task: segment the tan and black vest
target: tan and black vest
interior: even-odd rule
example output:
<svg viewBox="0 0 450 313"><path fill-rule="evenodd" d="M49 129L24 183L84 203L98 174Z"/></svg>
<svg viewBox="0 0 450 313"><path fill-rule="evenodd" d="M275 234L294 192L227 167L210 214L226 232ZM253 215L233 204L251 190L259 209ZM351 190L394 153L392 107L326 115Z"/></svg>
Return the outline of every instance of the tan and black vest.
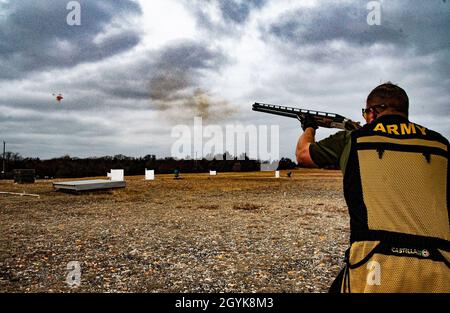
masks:
<svg viewBox="0 0 450 313"><path fill-rule="evenodd" d="M449 168L448 164L449 152L449 142L437 133L415 124L400 116L390 115L381 117L374 122L352 133L351 150L344 177L344 192L350 215L351 225L351 246L347 253L347 264L341 292L450 292Z"/></svg>

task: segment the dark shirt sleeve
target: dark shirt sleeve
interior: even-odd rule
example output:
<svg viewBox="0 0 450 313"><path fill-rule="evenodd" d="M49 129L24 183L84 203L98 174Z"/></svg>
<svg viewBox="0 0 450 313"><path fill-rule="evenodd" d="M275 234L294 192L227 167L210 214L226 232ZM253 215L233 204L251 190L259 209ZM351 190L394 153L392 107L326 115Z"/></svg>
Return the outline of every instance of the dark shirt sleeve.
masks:
<svg viewBox="0 0 450 313"><path fill-rule="evenodd" d="M340 168L340 161L347 144L350 142L351 136L349 131L341 131L324 139L318 142L311 144L309 150L311 158L316 165L320 167L331 167Z"/></svg>

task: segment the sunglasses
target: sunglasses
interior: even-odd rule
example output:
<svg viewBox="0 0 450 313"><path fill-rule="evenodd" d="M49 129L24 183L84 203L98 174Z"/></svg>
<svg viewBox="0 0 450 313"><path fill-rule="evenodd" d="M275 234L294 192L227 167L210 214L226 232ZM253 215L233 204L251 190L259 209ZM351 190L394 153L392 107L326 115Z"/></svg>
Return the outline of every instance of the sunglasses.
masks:
<svg viewBox="0 0 450 313"><path fill-rule="evenodd" d="M365 120L369 113L379 113L376 109L376 108L380 108L384 109L388 106L385 104L379 104L372 106L368 108L363 108L362 110L362 114Z"/></svg>

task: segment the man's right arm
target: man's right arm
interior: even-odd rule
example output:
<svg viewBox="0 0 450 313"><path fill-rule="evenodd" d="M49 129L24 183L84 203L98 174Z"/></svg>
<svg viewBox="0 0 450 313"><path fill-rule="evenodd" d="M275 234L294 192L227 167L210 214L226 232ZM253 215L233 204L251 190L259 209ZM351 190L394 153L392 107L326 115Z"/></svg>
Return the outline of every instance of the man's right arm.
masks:
<svg viewBox="0 0 450 313"><path fill-rule="evenodd" d="M300 137L297 144L296 151L296 155L297 161L301 166L306 167L316 168L318 167L314 162L311 157L310 152L310 145L314 143L315 143L315 130L312 128L307 128Z"/></svg>
<svg viewBox="0 0 450 313"><path fill-rule="evenodd" d="M304 167L341 167L340 161L342 156L347 149L345 149L350 142L350 131L341 131L318 142L311 141L311 134L314 139L314 133L308 133L308 129L300 138L297 147L297 160L300 165Z"/></svg>

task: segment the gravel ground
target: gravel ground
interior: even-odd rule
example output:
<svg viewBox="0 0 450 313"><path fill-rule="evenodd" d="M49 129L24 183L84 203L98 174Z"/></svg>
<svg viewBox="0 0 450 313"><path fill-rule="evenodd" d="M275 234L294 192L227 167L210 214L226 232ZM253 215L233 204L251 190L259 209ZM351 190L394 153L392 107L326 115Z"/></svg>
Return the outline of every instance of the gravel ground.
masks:
<svg viewBox="0 0 450 313"><path fill-rule="evenodd" d="M220 174L214 178L204 174L186 175L180 180L175 180L170 176L158 176L156 181L146 183L142 177L127 177L127 189L95 193L69 194L53 191L51 181L40 181L33 185L15 185L9 181L0 181L0 191L38 193L40 198L0 195L0 292L326 292L343 264L343 255L348 243L349 228L346 207L342 192L342 177L340 172L320 170L297 170L289 180L283 171L281 179L272 178L270 173L250 173ZM81 286L73 288L66 283L67 263L75 260L81 265Z"/></svg>

